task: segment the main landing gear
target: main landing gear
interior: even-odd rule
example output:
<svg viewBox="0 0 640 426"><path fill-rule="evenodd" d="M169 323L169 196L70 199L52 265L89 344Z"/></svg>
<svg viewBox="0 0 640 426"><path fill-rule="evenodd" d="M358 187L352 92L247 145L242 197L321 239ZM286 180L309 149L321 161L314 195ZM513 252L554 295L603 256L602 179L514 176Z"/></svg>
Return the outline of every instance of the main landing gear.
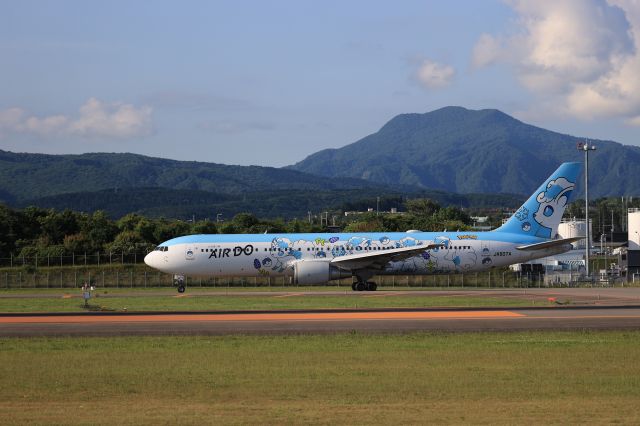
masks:
<svg viewBox="0 0 640 426"><path fill-rule="evenodd" d="M353 291L377 291L377 284L372 281L367 281L374 276L373 271L367 270L358 270L353 273L354 283L353 281L352 287Z"/></svg>
<svg viewBox="0 0 640 426"><path fill-rule="evenodd" d="M369 281L357 281L359 282L354 282L352 285L352 290L355 291L376 291L377 289L377 285L375 282Z"/></svg>

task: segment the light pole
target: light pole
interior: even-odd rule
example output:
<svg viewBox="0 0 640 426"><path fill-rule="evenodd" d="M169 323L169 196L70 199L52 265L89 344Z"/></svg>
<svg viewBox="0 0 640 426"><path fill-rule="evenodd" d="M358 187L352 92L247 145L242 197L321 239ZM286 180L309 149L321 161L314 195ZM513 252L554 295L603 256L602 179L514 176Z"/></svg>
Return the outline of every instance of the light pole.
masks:
<svg viewBox="0 0 640 426"><path fill-rule="evenodd" d="M590 243L589 211L588 184L588 155L589 151L595 151L596 147L588 142L584 143L580 142L577 145L577 149L580 151L584 151L585 157L585 217L586 239L585 260L586 276L589 277L590 276L589 267Z"/></svg>

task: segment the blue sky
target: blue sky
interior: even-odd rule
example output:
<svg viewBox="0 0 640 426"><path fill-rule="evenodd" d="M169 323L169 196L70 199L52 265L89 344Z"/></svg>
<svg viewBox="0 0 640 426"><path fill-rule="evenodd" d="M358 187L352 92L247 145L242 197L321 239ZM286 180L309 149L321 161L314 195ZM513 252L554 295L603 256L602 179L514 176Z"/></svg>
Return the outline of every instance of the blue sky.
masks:
<svg viewBox="0 0 640 426"><path fill-rule="evenodd" d="M384 123L399 113L426 112L453 104L473 109L497 108L524 121L559 132L637 145L640 122L640 59L640 6L631 0L501 1L322 1L147 1L0 1L0 149L22 152L65 153L102 152L132 152L167 158L234 164L280 166L291 164L320 149L344 146L378 130Z"/></svg>

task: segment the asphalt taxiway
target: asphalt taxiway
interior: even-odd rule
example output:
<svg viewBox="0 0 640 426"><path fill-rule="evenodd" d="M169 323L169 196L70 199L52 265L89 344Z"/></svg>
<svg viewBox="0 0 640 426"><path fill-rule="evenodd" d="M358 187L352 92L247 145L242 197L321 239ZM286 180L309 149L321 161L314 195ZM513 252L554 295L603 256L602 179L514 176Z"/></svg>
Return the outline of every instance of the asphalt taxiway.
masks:
<svg viewBox="0 0 640 426"><path fill-rule="evenodd" d="M596 306L566 307L561 306L552 308L464 309L396 309L348 310L270 311L249 312L111 313L54 314L0 314L0 336L67 336L188 335L261 334L304 333L330 333L350 331L371 332L450 331L520 331L525 330L640 329L640 306Z"/></svg>

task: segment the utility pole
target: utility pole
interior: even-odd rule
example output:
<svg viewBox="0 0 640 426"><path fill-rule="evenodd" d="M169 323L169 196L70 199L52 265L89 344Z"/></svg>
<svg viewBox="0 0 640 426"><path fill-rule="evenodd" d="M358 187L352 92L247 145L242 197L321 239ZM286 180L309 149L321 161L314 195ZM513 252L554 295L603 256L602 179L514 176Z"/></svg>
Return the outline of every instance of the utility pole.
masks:
<svg viewBox="0 0 640 426"><path fill-rule="evenodd" d="M323 226L323 224L328 227L328 212L325 212L320 214L320 225Z"/></svg>
<svg viewBox="0 0 640 426"><path fill-rule="evenodd" d="M627 201L625 196L623 196L622 199L622 210L621 214L622 226L621 232L625 232L628 230L627 225L628 227L627 218L627 205L626 201Z"/></svg>
<svg viewBox="0 0 640 426"><path fill-rule="evenodd" d="M595 151L596 147L588 142L584 143L580 142L577 145L577 149L580 151L584 151L585 157L585 221L586 237L585 260L585 268L586 276L590 277L589 265L590 245L589 207L588 188L588 155L589 151Z"/></svg>
<svg viewBox="0 0 640 426"><path fill-rule="evenodd" d="M607 282L609 276L607 262L607 248L605 247L603 248L604 256L604 268L606 272L606 274ZM605 243L606 241L606 235L603 235L604 239Z"/></svg>

